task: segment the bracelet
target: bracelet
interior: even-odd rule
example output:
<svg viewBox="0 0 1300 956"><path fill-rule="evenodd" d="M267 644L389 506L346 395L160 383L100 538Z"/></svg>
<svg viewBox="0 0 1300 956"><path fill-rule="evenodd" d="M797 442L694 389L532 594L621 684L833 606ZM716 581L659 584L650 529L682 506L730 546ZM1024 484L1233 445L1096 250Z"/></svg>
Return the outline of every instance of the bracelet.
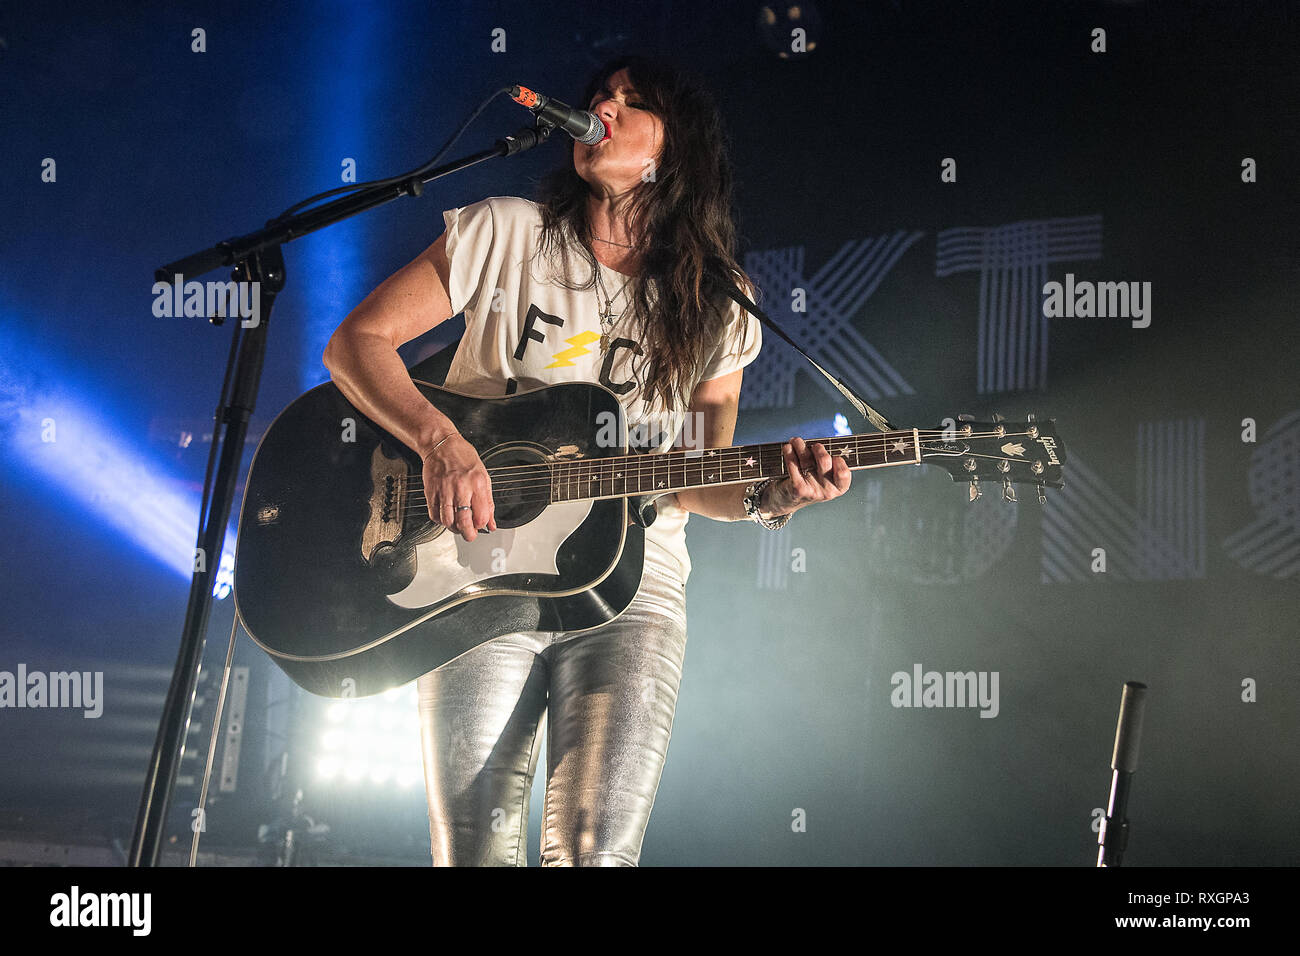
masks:
<svg viewBox="0 0 1300 956"><path fill-rule="evenodd" d="M790 514L779 515L769 519L764 519L760 514L760 498L765 488L777 479L769 478L757 483L747 486L743 505L747 517L769 530L777 530L783 527L790 519Z"/></svg>
<svg viewBox="0 0 1300 956"><path fill-rule="evenodd" d="M433 454L440 446L452 437L459 433L454 430L437 443L422 457L422 461L427 462L429 456Z"/></svg>

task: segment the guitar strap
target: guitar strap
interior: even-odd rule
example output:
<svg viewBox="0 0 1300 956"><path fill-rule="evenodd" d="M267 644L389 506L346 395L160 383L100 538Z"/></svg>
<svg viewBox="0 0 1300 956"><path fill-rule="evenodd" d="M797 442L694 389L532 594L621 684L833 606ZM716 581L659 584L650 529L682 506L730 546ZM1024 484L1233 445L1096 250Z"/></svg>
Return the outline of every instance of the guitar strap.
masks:
<svg viewBox="0 0 1300 956"><path fill-rule="evenodd" d="M773 331L834 385L839 392L849 401L870 424L883 432L893 431L894 427L884 415L861 398L845 383L830 373L814 360L762 310L739 290L733 282L723 278L716 267L705 275L712 280L714 286ZM633 520L642 527L649 527L657 515L655 502L660 495L635 496L629 499Z"/></svg>
<svg viewBox="0 0 1300 956"><path fill-rule="evenodd" d="M720 276L715 266L713 271L706 274L721 291L773 331L803 357L837 389L859 412L872 425L884 433L894 430L894 426L878 411L862 399L848 386L817 363L797 344L764 312L738 289L733 282Z"/></svg>

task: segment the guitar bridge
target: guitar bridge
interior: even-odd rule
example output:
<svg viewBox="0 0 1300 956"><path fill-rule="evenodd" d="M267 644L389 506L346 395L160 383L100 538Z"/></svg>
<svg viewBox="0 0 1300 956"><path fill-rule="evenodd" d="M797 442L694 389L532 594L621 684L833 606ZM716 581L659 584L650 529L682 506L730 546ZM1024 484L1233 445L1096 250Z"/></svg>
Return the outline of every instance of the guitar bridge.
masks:
<svg viewBox="0 0 1300 956"><path fill-rule="evenodd" d="M395 544L402 532L408 500L409 483L406 462L399 458L390 458L383 453L382 446L377 446L372 456L370 471L372 484L369 506L370 512L361 538L361 551L363 559L368 563L372 562L376 553L382 546Z"/></svg>

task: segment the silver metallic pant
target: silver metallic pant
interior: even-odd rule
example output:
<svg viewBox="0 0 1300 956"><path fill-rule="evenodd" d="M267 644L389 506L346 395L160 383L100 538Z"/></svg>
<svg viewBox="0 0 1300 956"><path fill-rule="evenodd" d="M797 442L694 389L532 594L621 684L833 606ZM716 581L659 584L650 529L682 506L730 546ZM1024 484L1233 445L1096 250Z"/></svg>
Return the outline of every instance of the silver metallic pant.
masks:
<svg viewBox="0 0 1300 956"><path fill-rule="evenodd" d="M647 542L644 575L636 597L622 615L602 627L572 635L561 632L519 632L492 640L418 679L420 726L434 865L525 865L529 800L540 749L540 721L547 716L547 778L541 854L542 865L636 865L665 760L681 676L686 640L685 591L676 559Z"/></svg>

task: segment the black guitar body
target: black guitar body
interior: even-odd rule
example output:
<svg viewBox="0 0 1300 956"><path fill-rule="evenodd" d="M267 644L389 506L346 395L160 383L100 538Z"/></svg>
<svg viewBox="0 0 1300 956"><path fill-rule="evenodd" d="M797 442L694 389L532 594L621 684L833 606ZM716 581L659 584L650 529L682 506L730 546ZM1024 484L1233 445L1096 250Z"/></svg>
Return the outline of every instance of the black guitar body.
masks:
<svg viewBox="0 0 1300 956"><path fill-rule="evenodd" d="M333 384L324 384L298 398L274 421L254 455L239 523L234 588L238 613L247 632L298 685L327 697L366 696L404 684L494 637L517 631L579 631L603 625L623 612L639 589L644 563L644 528L629 524L626 497L548 505L549 486L518 491L494 478L497 531L469 543L429 520L419 482L422 462L411 450L356 410ZM623 415L616 397L602 386L579 383L555 385L500 398L477 398L417 381L417 388L456 425L490 469L627 455L626 444L600 447L598 422Z"/></svg>

